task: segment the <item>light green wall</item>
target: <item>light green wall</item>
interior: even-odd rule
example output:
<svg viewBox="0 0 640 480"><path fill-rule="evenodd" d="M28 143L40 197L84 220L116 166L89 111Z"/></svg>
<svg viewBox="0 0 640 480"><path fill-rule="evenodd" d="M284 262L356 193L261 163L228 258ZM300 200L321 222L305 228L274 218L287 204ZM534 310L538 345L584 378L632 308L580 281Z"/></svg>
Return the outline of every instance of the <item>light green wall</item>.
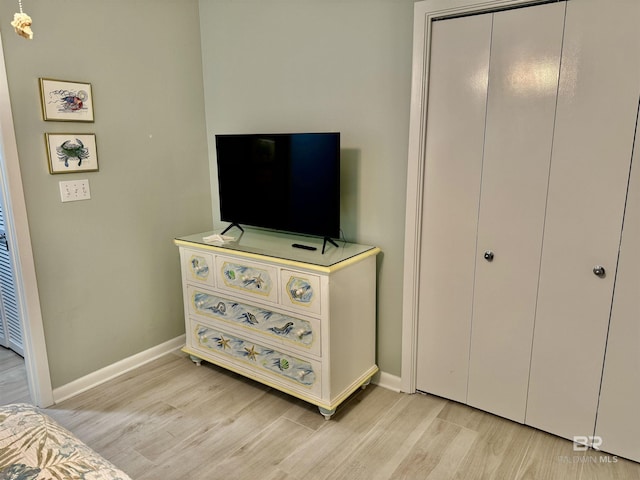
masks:
<svg viewBox="0 0 640 480"><path fill-rule="evenodd" d="M0 2L0 23L32 242L53 386L57 387L184 333L178 253L171 240L176 236L211 229L212 219L203 94L198 5L196 0L25 0L24 9L33 19L34 40L29 41L17 36L10 25L17 1ZM92 83L95 106L95 123L43 122L40 114L38 77L46 77ZM96 133L100 172L54 175L48 173L43 133L47 132ZM62 204L59 197L58 181L89 178L92 200Z"/></svg>
<svg viewBox="0 0 640 480"><path fill-rule="evenodd" d="M342 228L348 241L378 245L383 251L378 260L378 365L387 373L400 375L403 259L405 198L410 92L413 0L199 0L206 112L215 227L220 227L213 133L305 131L340 131L342 144Z"/></svg>
<svg viewBox="0 0 640 480"><path fill-rule="evenodd" d="M342 132L342 227L347 240L378 245L384 250L379 259L378 363L385 372L400 375L402 275L413 0L199 0L180 0L28 0L23 7L33 17L35 37L31 42L17 36L9 25L18 2L0 2L0 23L53 386L57 387L179 335L184 332L178 257L172 237L210 229L213 222L220 227L212 139L215 132L336 130ZM40 114L38 77L91 82L95 101L95 123L43 122ZM48 172L43 133L48 132L97 133L100 172L52 176ZM59 200L59 180L89 178L92 200L62 205Z"/></svg>

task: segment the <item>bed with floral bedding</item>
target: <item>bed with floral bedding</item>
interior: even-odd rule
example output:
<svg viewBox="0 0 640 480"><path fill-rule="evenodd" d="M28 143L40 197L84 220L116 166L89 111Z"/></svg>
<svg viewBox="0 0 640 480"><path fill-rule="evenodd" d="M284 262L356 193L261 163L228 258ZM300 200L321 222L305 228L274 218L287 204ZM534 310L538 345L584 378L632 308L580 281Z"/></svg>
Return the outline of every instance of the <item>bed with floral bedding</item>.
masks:
<svg viewBox="0 0 640 480"><path fill-rule="evenodd" d="M0 480L75 480L132 480L127 475L91 449L72 434L34 406L25 404L0 405Z"/></svg>

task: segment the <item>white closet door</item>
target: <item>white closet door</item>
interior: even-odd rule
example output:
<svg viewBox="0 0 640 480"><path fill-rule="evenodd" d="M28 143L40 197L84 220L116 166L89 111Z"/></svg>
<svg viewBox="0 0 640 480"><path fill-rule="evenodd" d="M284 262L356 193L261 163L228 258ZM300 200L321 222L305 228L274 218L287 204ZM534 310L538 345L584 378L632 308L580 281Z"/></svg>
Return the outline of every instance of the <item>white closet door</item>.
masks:
<svg viewBox="0 0 640 480"><path fill-rule="evenodd" d="M565 3L546 5L505 11L494 14L485 141L476 262L476 272L469 371L468 401L471 405L519 422L524 421L543 231L562 43ZM495 254L491 261L484 258L485 252Z"/></svg>
<svg viewBox="0 0 640 480"><path fill-rule="evenodd" d="M430 70L424 180L423 221L420 267L419 316L416 383L417 389L462 402L466 401L472 304L477 223L483 144L492 15L487 14L436 22L433 26Z"/></svg>
<svg viewBox="0 0 640 480"><path fill-rule="evenodd" d="M2 302L0 301L0 346L9 348L9 323L7 318L2 309ZM4 238L6 242L6 233L2 201L0 198L0 237L5 234ZM4 245L2 238L0 238L0 279L2 276L1 271L2 271L4 264L2 256L2 248ZM0 300L2 295L2 287L0 281Z"/></svg>
<svg viewBox="0 0 640 480"><path fill-rule="evenodd" d="M24 353L22 330L16 295L13 263L10 255L9 248L6 236L6 227L2 202L0 199L0 345L10 348L23 357Z"/></svg>
<svg viewBox="0 0 640 480"><path fill-rule="evenodd" d="M640 416L638 412L640 401L640 251L640 177L640 125L636 126L636 139L622 237L618 270L610 324L597 418L596 435L602 440L600 449L640 462Z"/></svg>
<svg viewBox="0 0 640 480"><path fill-rule="evenodd" d="M526 423L566 438L593 435L616 266L633 140L640 82L638 28L640 24L640 3L636 0L619 0L612 6L596 0L568 1L554 142L551 169L531 367ZM597 264L606 268L606 276L600 278L591 271Z"/></svg>

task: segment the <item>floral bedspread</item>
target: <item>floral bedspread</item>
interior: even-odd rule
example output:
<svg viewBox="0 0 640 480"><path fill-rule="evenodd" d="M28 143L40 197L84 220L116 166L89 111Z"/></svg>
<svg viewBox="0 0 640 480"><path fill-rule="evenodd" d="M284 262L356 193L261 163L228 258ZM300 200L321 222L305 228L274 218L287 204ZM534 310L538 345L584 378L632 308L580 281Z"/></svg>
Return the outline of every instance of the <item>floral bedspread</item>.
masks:
<svg viewBox="0 0 640 480"><path fill-rule="evenodd" d="M127 475L84 444L71 433L33 406L26 404L0 405L0 480L132 480Z"/></svg>

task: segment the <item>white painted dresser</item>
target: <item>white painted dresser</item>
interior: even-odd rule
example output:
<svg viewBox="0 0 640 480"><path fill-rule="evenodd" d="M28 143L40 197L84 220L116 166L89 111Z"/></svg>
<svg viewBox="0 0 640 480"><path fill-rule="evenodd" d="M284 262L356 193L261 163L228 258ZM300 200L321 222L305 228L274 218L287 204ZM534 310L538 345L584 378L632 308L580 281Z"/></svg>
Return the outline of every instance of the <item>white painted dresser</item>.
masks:
<svg viewBox="0 0 640 480"><path fill-rule="evenodd" d="M331 417L339 404L358 388L366 386L378 369L375 363L376 325L376 255L381 251L376 247L340 242L338 248L329 245L322 255L322 239L245 228L232 242L211 244L202 240L214 232L205 232L175 239L180 252L186 325L186 344L184 350L198 366L202 359L287 393L317 406L326 419ZM291 247L295 243L313 246L318 250L312 251Z"/></svg>

